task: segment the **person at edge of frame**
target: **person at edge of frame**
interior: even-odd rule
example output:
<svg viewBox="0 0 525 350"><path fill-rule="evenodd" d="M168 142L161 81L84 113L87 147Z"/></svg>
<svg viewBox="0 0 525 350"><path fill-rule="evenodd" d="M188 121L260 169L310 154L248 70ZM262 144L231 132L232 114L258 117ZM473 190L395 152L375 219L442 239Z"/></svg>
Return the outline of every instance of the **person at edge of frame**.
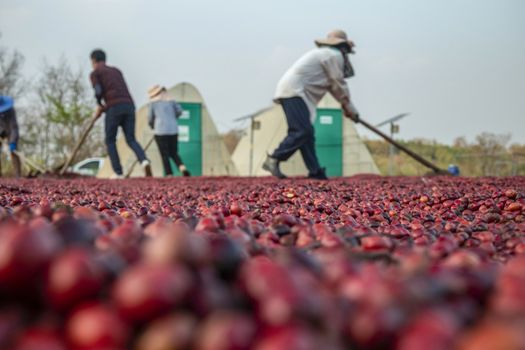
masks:
<svg viewBox="0 0 525 350"><path fill-rule="evenodd" d="M21 177L21 163L20 159L16 153L18 145L19 135L19 131L14 104L14 101L12 97L4 95L0 95L0 150L2 145L1 143L4 139L8 142L9 152L12 162L15 177ZM0 166L0 176L2 175L1 168L1 163Z"/></svg>

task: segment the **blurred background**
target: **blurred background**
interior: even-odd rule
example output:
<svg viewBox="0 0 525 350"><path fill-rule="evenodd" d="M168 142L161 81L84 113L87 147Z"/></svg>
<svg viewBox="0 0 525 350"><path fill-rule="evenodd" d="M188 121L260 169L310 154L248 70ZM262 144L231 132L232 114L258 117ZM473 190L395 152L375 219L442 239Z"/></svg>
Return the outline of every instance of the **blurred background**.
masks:
<svg viewBox="0 0 525 350"><path fill-rule="evenodd" d="M375 125L401 112L409 112L410 116L399 121L396 139L423 156L444 167L451 163L459 165L463 175L525 175L525 100L522 96L525 86L525 2L520 0L428 0L424 2L415 0L389 1L328 0L323 2L308 0L249 2L237 0L222 1L98 0L0 0L0 93L15 95L25 152L36 155L47 167L63 159L95 105L88 77L90 70L89 54L93 48L102 48L108 53L108 64L118 66L123 72L138 107L147 101L147 88L155 84L170 86L187 80L199 88L228 148L232 151L246 126L233 120L270 105L277 81L289 66L306 51L314 47L313 41L335 28L343 28L356 43L356 55L351 57L357 75L348 81L353 99L363 118ZM387 143L358 126L358 130L383 174L389 173L389 161L394 163L393 174L420 175L427 171L400 153L391 154ZM80 157L104 156L100 122Z"/></svg>

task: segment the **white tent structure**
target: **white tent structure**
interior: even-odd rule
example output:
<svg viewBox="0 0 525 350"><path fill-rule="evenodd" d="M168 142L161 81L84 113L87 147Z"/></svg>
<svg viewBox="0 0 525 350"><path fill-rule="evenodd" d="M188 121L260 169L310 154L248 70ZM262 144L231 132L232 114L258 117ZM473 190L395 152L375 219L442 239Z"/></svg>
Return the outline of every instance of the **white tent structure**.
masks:
<svg viewBox="0 0 525 350"><path fill-rule="evenodd" d="M343 117L340 105L330 94L326 94L318 105L316 121L314 125L316 132L316 149L321 166L326 167L328 176L350 176L355 174L366 173L379 174L379 171L369 151L357 133L354 123L347 118ZM268 172L261 168L267 153L271 153L283 139L287 132L287 123L281 105L274 105L245 118L255 122L246 129L232 156L233 161L241 176L269 176ZM281 170L288 176L305 176L308 172L301 157L300 152L296 152L288 161L280 163Z"/></svg>
<svg viewBox="0 0 525 350"><path fill-rule="evenodd" d="M183 161L193 175L215 176L238 175L237 171L210 115L207 107L200 93L192 84L183 82L173 87L167 91L181 106L185 111L179 119L179 153ZM160 155L156 144L153 140L153 132L147 122L147 104L136 111L135 132L137 140L145 149L146 154L152 165L153 176L158 177L165 176ZM124 172L132 177L144 176L143 169L137 161L135 155L125 142L124 136L120 131L117 140L117 147ZM113 174L109 158L106 158L103 166L98 173L97 177L108 178Z"/></svg>

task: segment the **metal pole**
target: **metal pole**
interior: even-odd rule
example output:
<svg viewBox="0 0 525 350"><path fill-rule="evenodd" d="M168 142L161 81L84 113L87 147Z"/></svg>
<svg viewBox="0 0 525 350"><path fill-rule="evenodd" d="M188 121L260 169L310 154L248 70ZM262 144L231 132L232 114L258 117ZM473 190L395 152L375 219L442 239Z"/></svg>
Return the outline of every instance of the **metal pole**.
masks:
<svg viewBox="0 0 525 350"><path fill-rule="evenodd" d="M389 171L389 175L392 176L393 174L393 166L394 148L393 144L390 144L389 147L389 168L388 166ZM394 122L390 123L390 136L393 140L394 131Z"/></svg>
<svg viewBox="0 0 525 350"><path fill-rule="evenodd" d="M253 148L254 142L254 119L252 116L251 120L250 133L250 147L249 166L249 175L252 176L253 168L253 152L254 146Z"/></svg>

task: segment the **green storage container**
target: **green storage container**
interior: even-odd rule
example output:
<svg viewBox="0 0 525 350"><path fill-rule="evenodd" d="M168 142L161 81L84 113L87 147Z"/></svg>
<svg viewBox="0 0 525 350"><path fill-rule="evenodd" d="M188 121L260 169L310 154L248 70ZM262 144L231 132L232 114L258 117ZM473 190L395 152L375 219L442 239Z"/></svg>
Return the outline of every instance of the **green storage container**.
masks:
<svg viewBox="0 0 525 350"><path fill-rule="evenodd" d="M314 125L316 144L316 152L320 163L322 167L326 167L326 172L327 176L343 176L343 141L342 137L343 133L342 127L343 129L342 111L339 109L319 108L317 111L317 117Z"/></svg>
<svg viewBox="0 0 525 350"><path fill-rule="evenodd" d="M202 107L200 103L179 103L184 111L184 112L178 119L179 130L178 139L178 149L180 157L190 172L192 176L198 176L202 175L202 124L201 111ZM181 174L174 162L170 160L172 171L175 176L180 176Z"/></svg>

